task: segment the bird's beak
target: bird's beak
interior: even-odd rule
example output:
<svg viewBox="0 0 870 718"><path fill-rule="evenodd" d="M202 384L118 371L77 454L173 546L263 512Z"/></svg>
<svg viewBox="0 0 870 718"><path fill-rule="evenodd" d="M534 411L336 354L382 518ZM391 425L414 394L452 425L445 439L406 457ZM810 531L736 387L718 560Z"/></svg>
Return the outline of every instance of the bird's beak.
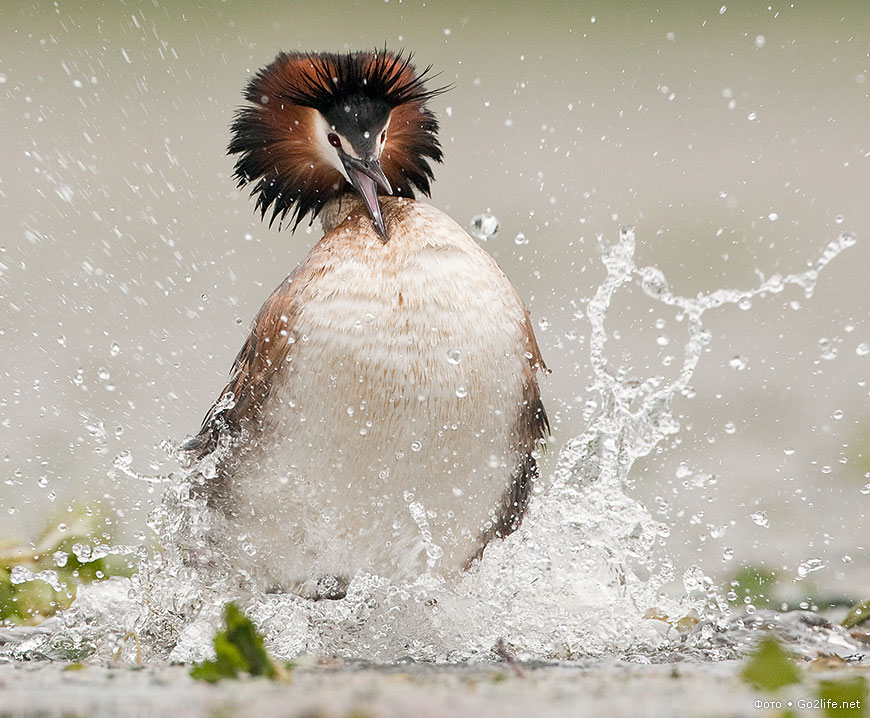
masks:
<svg viewBox="0 0 870 718"><path fill-rule="evenodd" d="M383 171L377 158L363 159L362 160L341 152L340 157L353 187L363 200L370 215L378 235L385 244L389 240L382 213L377 197L377 187L381 188L388 194L392 194L392 188Z"/></svg>

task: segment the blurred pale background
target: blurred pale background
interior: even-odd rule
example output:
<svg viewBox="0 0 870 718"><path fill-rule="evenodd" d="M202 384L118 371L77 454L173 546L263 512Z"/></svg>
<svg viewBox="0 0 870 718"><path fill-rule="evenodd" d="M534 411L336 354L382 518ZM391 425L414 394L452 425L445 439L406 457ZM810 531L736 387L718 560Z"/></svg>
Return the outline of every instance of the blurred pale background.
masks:
<svg viewBox="0 0 870 718"><path fill-rule="evenodd" d="M714 340L695 379L696 396L676 406L684 427L675 444L635 468L633 491L673 528L669 546L682 568L697 560L710 575L728 577L743 563L766 563L793 580L802 561L818 559L810 579L832 595L866 593L870 572L863 527L870 496L870 414L868 410L870 262L870 12L866 3L584 3L352 2L4 2L0 6L0 441L0 534L31 536L74 502L99 503L122 514L123 534L138 534L161 489L111 469L114 456L130 451L132 471L151 476L173 469L159 443L191 433L218 391L258 306L319 235L267 229L232 182L227 129L247 77L281 50L408 47L456 88L436 101L445 153L431 200L461 223L488 209L501 221L500 233L486 244L530 305L552 376L543 382L559 445L581 430L588 375L585 319L574 319L603 277L594 235L614 236L622 223L637 225L639 264L658 264L681 293L757 285L756 273L801 271L844 228L856 232L860 243L826 270L811 301L795 290L707 315ZM684 325L636 292L622 295L609 323L622 337L611 349L639 377L672 371L668 356L680 356ZM750 517L764 511L768 527Z"/></svg>

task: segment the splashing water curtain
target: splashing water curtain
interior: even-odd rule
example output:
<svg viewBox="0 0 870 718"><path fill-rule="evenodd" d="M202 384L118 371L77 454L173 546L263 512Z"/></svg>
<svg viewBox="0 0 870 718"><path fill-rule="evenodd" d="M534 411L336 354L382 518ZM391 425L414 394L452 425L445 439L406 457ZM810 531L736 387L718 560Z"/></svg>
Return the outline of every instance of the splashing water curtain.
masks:
<svg viewBox="0 0 870 718"><path fill-rule="evenodd" d="M271 652L283 659L309 652L380 661L406 657L422 660L463 660L488 657L501 638L519 658L570 659L592 655L687 650L708 658L733 656L752 621L733 619L719 591L697 566L682 573L684 596L668 599L661 590L678 572L661 551L670 530L625 492L632 465L681 428L670 410L675 396L686 395L702 352L712 340L701 319L708 310L785 290L795 284L810 298L824 266L857 242L853 234L844 233L827 245L812 267L803 273L771 276L751 290L722 289L691 299L673 293L660 269L636 266L634 229L623 227L616 242L599 241L607 275L585 310L590 326L590 356L598 402L584 432L563 445L553 474L533 498L529 513L518 531L487 548L482 561L451 587L433 572L441 550L432 540L424 506L407 496L408 508L426 540L429 570L410 585L397 585L376 576L356 575L343 600L314 602L292 595L247 595L247 611L265 634ZM145 659L198 660L211 655L211 639L225 601L238 597L218 571L184 564L185 546L205 540L212 528L209 515L191 493L194 469L172 476L162 504L148 520L164 549L151 557L143 546L73 547L77 559L83 563L112 554L135 554L140 570L132 579L117 578L81 587L73 607L33 629L13 629L0 645L0 656L76 660L84 657L134 659L137 649L124 641L132 631L140 639ZM659 375L631 381L608 365L606 321L613 297L627 285L637 285L648 298L679 311L688 331L679 375L669 381ZM811 640L846 653L856 648L834 630L821 638L816 630ZM673 620L648 620L651 610L659 617L697 616L701 621L688 635L677 632ZM779 613L764 620L793 633L802 631L800 617ZM58 581L51 571L32 573L25 569L14 576L14 581ZM164 481L136 475L125 456L114 468L139 480ZM213 465L195 467L203 477L213 472L216 454L203 459Z"/></svg>

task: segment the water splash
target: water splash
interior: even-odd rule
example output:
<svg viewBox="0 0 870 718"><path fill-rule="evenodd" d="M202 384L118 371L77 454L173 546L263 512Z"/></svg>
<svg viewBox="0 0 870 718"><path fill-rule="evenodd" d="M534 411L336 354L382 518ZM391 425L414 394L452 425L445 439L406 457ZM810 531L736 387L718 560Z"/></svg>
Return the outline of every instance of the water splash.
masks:
<svg viewBox="0 0 870 718"><path fill-rule="evenodd" d="M470 233L476 238L485 242L496 236L500 228L500 224L497 218L493 215L489 213L484 213L473 217L469 225Z"/></svg>
<svg viewBox="0 0 870 718"><path fill-rule="evenodd" d="M82 587L72 608L0 650L18 658L133 657L125 638L134 632L141 641L145 658L190 661L208 656L223 602L241 596L277 656L287 658L310 652L368 659L465 660L489 656L501 640L520 658L566 659L605 654L630 654L647 661L661 651L683 650L708 658L731 657L758 627L771 625L790 635L811 632L804 644L846 654L855 647L844 632L793 613L732 617L720 591L698 566L679 575L665 553L669 530L626 492L634 463L681 429L671 410L674 398L689 395L690 382L711 335L702 322L705 312L729 304L744 305L755 297L778 293L793 284L811 296L822 269L857 240L845 232L827 246L813 265L803 273L760 277L758 286L748 290L722 289L692 298L674 294L660 269L635 265L635 234L626 227L612 243L599 240L606 277L586 307L593 378L586 429L561 449L555 471L536 491L522 526L505 540L491 543L478 564L452 585L435 573L440 551L428 537L429 571L410 584L398 584L373 575L355 575L343 600L313 602L296 596L243 593L244 568L231 571L209 552L210 536L219 527L197 497L196 484L213 475L220 449L198 465L171 477L162 504L148 520L164 549L151 557L140 547L117 547L115 552L134 551L141 557L140 570L132 579L117 579ZM686 328L682 364L673 378L655 375L633 380L608 357L606 321L615 295L630 286L638 286L649 299L678 310ZM428 527L424 508L408 497L409 508L426 540ZM78 561L96 560L111 550L73 547ZM682 595L666 596L666 584L682 579ZM123 456L115 469L141 480ZM21 576L21 580L51 580L51 576Z"/></svg>

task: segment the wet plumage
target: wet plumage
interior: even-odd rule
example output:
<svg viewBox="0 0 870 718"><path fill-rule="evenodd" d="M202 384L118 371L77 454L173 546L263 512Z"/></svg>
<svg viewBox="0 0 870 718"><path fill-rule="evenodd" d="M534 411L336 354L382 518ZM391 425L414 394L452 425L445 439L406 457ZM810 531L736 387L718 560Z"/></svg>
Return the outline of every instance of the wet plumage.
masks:
<svg viewBox="0 0 870 718"><path fill-rule="evenodd" d="M432 162L441 159L436 120L425 104L433 95L407 57L390 53L281 55L252 79L234 125L230 152L237 155L236 174L241 186L252 183L260 212L295 223L319 216L326 234L264 304L234 364L229 382L186 449L197 459L220 449L216 475L204 481L202 492L225 526L222 549L233 563L245 564L256 583L317 597L339 597L342 586L360 570L407 581L428 568L449 576L464 570L489 541L517 529L537 473L535 454L549 429L535 374L545 367L525 308L506 276L461 227L437 209L413 199L414 191L428 193Z"/></svg>

